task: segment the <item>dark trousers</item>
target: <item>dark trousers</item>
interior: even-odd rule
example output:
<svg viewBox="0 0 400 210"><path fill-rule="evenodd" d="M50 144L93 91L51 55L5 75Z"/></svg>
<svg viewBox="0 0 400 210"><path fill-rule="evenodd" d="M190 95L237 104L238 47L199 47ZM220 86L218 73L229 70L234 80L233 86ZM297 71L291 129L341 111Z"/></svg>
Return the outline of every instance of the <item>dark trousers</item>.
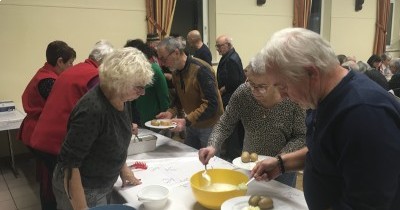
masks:
<svg viewBox="0 0 400 210"><path fill-rule="evenodd" d="M37 159L37 166L36 168L37 178L40 184L40 198L41 202L42 210L53 210L57 209L57 205L56 200L54 196L52 184L53 171L57 162L57 156L46 153L29 147L29 148Z"/></svg>

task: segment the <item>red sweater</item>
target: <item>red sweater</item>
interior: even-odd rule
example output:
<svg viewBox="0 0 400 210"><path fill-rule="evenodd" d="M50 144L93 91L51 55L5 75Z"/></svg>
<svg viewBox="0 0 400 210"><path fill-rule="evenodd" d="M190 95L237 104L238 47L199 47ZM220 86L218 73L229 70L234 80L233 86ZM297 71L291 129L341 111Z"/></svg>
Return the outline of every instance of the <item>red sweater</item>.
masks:
<svg viewBox="0 0 400 210"><path fill-rule="evenodd" d="M28 84L22 95L22 103L24 110L27 114L22 123L20 127L18 138L23 141L24 145L31 146L31 136L34 130L38 120L46 101L40 94L38 89L38 85L41 80L49 78L56 79L58 76L55 71L54 67L47 63L45 63L43 67L38 70L37 72Z"/></svg>
<svg viewBox="0 0 400 210"><path fill-rule="evenodd" d="M76 65L63 72L53 85L53 88L41 115L31 139L32 147L38 150L56 155L59 154L60 149L67 131L67 123L71 112L78 101L89 89L88 86L89 81L98 76L97 64L93 61L88 59L83 62Z"/></svg>

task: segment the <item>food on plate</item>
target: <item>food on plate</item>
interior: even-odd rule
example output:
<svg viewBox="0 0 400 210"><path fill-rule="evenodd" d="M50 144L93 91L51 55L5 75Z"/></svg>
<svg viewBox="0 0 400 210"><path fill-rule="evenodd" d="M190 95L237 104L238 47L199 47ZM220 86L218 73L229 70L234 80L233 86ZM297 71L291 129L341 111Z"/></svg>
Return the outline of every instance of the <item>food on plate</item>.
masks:
<svg viewBox="0 0 400 210"><path fill-rule="evenodd" d="M266 196L261 196L261 198L259 202L258 203L258 207L259 205L260 209L268 209L273 208L273 202L271 198Z"/></svg>
<svg viewBox="0 0 400 210"><path fill-rule="evenodd" d="M250 161L252 162L256 162L258 160L258 156L257 153L251 153L250 156Z"/></svg>
<svg viewBox="0 0 400 210"><path fill-rule="evenodd" d="M245 151L243 151L241 156L241 160L243 163L247 163L250 162L250 156L249 152Z"/></svg>
<svg viewBox="0 0 400 210"><path fill-rule="evenodd" d="M259 210L261 209L257 206L253 207L255 206L251 206L247 207L243 210Z"/></svg>
<svg viewBox="0 0 400 210"><path fill-rule="evenodd" d="M257 195L252 195L249 199L248 203L249 203L250 206L258 206L258 203L261 199L261 197Z"/></svg>
<svg viewBox="0 0 400 210"><path fill-rule="evenodd" d="M171 120L162 120L161 122L160 120L160 125L163 126L172 126L173 125Z"/></svg>
<svg viewBox="0 0 400 210"><path fill-rule="evenodd" d="M151 120L151 125L154 126L160 126L160 121L158 120Z"/></svg>
<svg viewBox="0 0 400 210"><path fill-rule="evenodd" d="M273 208L273 201L270 197L266 196L263 196L253 195L249 198L249 202L248 200L249 208L248 206L247 210L256 210L258 209L261 210L265 210Z"/></svg>

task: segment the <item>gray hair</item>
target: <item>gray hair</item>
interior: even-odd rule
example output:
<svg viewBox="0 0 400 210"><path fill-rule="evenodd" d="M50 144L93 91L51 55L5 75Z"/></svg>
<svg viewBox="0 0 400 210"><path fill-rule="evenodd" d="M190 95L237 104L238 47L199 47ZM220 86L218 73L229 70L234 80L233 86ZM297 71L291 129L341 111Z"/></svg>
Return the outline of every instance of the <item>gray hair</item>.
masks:
<svg viewBox="0 0 400 210"><path fill-rule="evenodd" d="M371 68L368 63L362 61L358 61L357 64L359 67L359 72L364 73L368 70L371 69Z"/></svg>
<svg viewBox="0 0 400 210"><path fill-rule="evenodd" d="M266 72L265 65L265 61L263 55L261 53L257 53L254 57L250 59L249 66L251 68L247 68L248 73L263 74L267 73Z"/></svg>
<svg viewBox="0 0 400 210"><path fill-rule="evenodd" d="M352 60L347 60L349 61L344 62L341 66L349 70L359 71L359 67L357 63Z"/></svg>
<svg viewBox="0 0 400 210"><path fill-rule="evenodd" d="M105 40L99 40L95 45L89 55L89 58L95 61L100 65L105 57L106 56L112 52L114 51L112 44Z"/></svg>
<svg viewBox="0 0 400 210"><path fill-rule="evenodd" d="M295 81L306 75L306 72L303 67L311 66L315 66L322 72L332 71L335 66L339 65L336 55L329 43L322 38L319 34L303 28L286 28L275 33L266 45L261 52L265 60L266 70L275 69L281 72L283 76L290 80Z"/></svg>
<svg viewBox="0 0 400 210"><path fill-rule="evenodd" d="M172 37L166 37L158 44L157 48L161 48L165 47L168 52L171 52L177 49L183 54L186 47L186 41L181 37L176 37L178 38Z"/></svg>
<svg viewBox="0 0 400 210"><path fill-rule="evenodd" d="M116 50L104 59L103 63L100 65L99 70L100 85L101 87L113 92L117 95L121 96L126 94L131 90L133 86L145 86L151 84L154 73L148 60L143 53L135 48L129 47Z"/></svg>
<svg viewBox="0 0 400 210"><path fill-rule="evenodd" d="M394 58L396 59L392 59L390 62L389 67L390 65L390 71L391 69L392 73L395 73L400 72L400 58Z"/></svg>

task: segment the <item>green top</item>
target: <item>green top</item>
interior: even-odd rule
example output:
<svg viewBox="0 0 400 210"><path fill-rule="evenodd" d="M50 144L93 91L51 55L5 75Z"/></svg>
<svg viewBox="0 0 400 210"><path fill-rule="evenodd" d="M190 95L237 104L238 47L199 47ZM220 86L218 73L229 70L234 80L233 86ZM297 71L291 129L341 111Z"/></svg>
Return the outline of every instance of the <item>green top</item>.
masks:
<svg viewBox="0 0 400 210"><path fill-rule="evenodd" d="M141 126L143 126L145 122L154 119L156 115L167 110L170 104L169 95L166 79L160 67L157 63L152 63L152 68L154 72L153 84L145 89L145 95L141 96L135 100L136 107L140 114L140 118Z"/></svg>

